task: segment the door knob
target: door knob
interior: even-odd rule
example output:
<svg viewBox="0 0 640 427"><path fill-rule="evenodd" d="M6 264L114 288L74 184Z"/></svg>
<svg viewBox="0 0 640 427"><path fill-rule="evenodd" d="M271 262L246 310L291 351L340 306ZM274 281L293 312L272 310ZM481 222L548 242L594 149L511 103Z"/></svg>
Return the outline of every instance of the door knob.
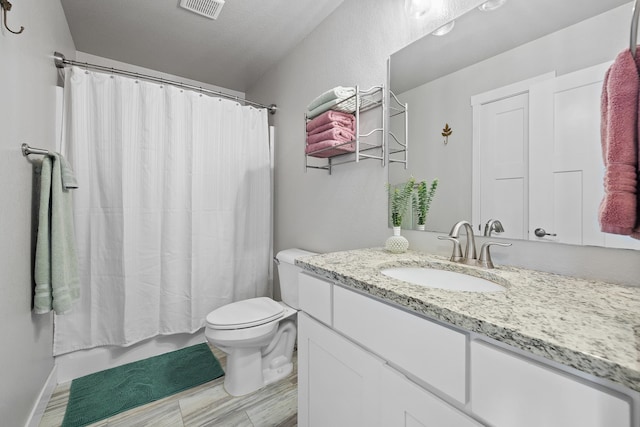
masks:
<svg viewBox="0 0 640 427"><path fill-rule="evenodd" d="M553 236L557 236L557 234L555 233L547 233L545 229L541 228L537 228L534 230L534 234L538 237Z"/></svg>

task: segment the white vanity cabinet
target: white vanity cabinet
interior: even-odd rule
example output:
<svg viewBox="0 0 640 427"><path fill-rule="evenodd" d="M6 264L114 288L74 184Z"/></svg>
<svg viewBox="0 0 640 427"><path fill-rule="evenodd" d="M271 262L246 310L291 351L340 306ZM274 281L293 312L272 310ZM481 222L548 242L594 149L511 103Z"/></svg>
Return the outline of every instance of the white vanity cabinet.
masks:
<svg viewBox="0 0 640 427"><path fill-rule="evenodd" d="M447 391L443 395L465 401L466 335L460 333L312 276L302 272L300 278L299 299L302 312L298 318L298 391L299 395L298 426L321 427L355 426L378 427L431 425L436 426L468 427L481 425L454 407L409 379L389 364L413 375L418 380L436 384Z"/></svg>
<svg viewBox="0 0 640 427"><path fill-rule="evenodd" d="M368 296L306 273L300 273L299 297L301 312L298 318L298 425L302 427L386 427L407 426L468 427L485 425L495 427L636 427L638 403L631 397L588 380L586 374L580 377L546 363L536 361L520 350L495 346L486 338L421 317Z"/></svg>
<svg viewBox="0 0 640 427"><path fill-rule="evenodd" d="M367 348L399 368L409 373L419 381L429 384L464 406L466 399L466 355L467 335L381 302L335 285L333 303L333 328L366 348Z"/></svg>
<svg viewBox="0 0 640 427"><path fill-rule="evenodd" d="M535 362L519 355L484 342L473 340L471 344L471 410L494 427L510 426L529 427L631 427L631 403L628 397L544 365Z"/></svg>
<svg viewBox="0 0 640 427"><path fill-rule="evenodd" d="M302 312L298 315L298 382L298 426L331 427L379 426L379 400L377 396L380 389L379 375L384 362Z"/></svg>
<svg viewBox="0 0 640 427"><path fill-rule="evenodd" d="M415 427L427 426L448 427L477 427L482 425L453 407L434 395L411 381L394 369L385 364L380 377L380 392L381 399L380 427L390 426Z"/></svg>

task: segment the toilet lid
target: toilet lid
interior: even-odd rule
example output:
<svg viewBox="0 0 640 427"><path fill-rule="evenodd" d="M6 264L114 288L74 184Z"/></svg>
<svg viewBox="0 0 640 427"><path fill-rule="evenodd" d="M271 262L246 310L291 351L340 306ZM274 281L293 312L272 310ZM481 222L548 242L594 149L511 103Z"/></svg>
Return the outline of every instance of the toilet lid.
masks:
<svg viewBox="0 0 640 427"><path fill-rule="evenodd" d="M215 310L207 315L206 321L209 326L216 329L238 329L261 325L282 317L284 310L283 306L270 298L263 297L239 301L226 305Z"/></svg>

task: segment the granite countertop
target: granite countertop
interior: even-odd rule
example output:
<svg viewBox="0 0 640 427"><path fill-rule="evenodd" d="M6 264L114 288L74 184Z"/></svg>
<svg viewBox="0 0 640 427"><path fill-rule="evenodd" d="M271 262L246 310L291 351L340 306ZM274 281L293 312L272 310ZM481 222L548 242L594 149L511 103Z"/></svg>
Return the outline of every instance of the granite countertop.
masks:
<svg viewBox="0 0 640 427"><path fill-rule="evenodd" d="M499 266L490 270L449 262L446 258L412 251L402 254L392 254L379 248L339 252L303 257L295 262L302 268L315 274L443 322L490 337L498 341L625 386L640 393L640 288L636 288L505 266ZM397 266L424 266L465 273L488 279L504 286L507 291L485 293L457 291L423 287L391 278L380 273L381 269Z"/></svg>

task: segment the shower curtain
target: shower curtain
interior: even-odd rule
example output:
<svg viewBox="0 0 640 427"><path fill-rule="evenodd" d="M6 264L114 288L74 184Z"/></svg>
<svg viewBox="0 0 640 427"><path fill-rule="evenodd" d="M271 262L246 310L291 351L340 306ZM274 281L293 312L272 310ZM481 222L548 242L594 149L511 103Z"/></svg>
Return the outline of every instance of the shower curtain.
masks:
<svg viewBox="0 0 640 427"><path fill-rule="evenodd" d="M65 79L65 113L62 151L74 168L80 187L74 194L74 217L82 296L69 315L55 316L54 355L106 345L126 346L154 336L195 331L203 327L208 311L234 301L269 294L268 276L270 243L270 170L269 137L266 111L170 86L74 68L68 69Z"/></svg>

